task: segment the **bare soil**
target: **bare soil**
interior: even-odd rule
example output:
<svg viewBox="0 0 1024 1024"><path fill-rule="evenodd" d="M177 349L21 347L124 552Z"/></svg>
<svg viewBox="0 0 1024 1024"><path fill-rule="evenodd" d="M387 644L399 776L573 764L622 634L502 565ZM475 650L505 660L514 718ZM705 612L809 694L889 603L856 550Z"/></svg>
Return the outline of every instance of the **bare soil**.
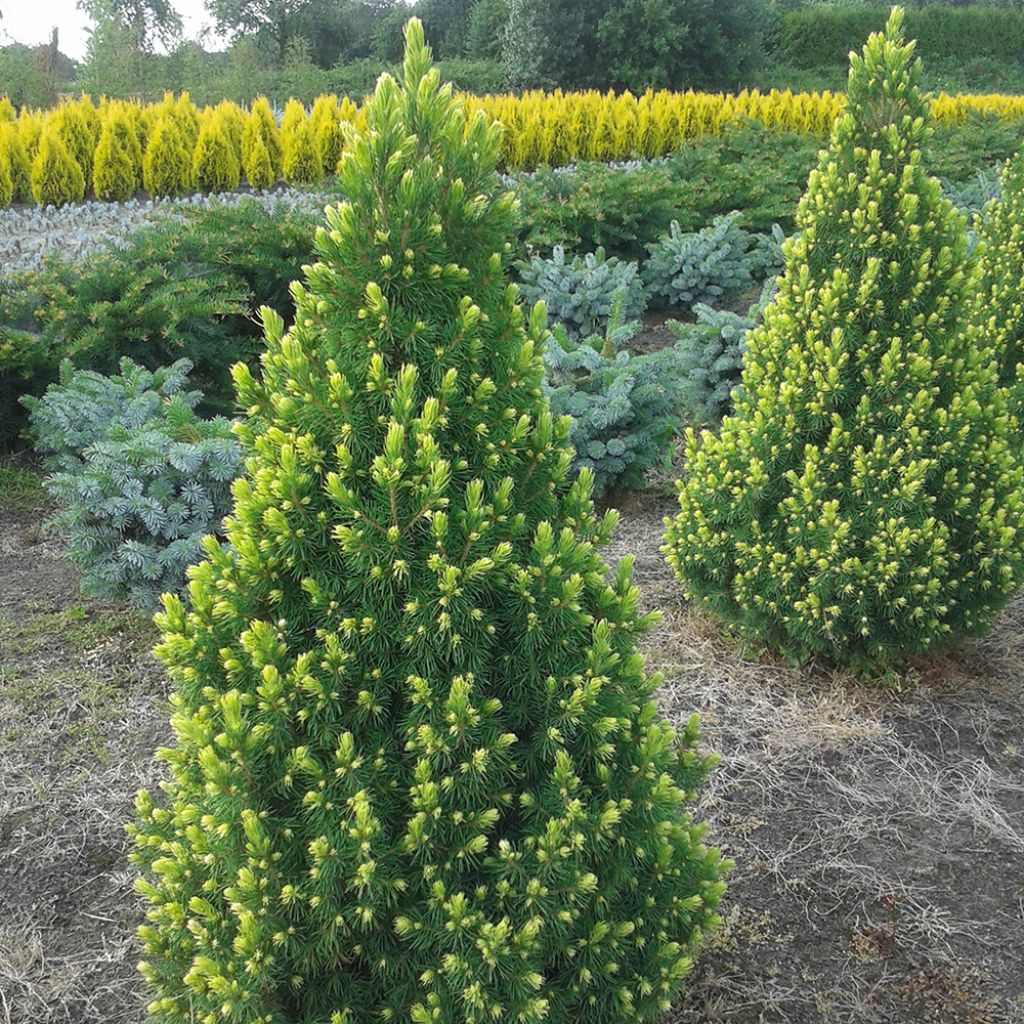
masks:
<svg viewBox="0 0 1024 1024"><path fill-rule="evenodd" d="M736 863L725 908L725 926L712 940L668 1024L1015 1024L1024 1023L1024 599L1009 607L988 639L923 661L874 684L828 671L791 668L738 645L684 603L659 550L663 515L672 513L672 501L656 489L625 507L612 558L632 554L647 603L666 613L645 644L651 664L666 675L660 698L666 714L679 721L699 710L707 745L724 755L697 813L712 822L714 839ZM75 569L62 560L60 540L39 526L45 514L31 497L0 494L0 1024L142 1024L145 995L137 977L134 929L140 918L123 830L136 790L158 780L153 751L168 739L165 677L149 653L154 628L140 615L79 597Z"/></svg>

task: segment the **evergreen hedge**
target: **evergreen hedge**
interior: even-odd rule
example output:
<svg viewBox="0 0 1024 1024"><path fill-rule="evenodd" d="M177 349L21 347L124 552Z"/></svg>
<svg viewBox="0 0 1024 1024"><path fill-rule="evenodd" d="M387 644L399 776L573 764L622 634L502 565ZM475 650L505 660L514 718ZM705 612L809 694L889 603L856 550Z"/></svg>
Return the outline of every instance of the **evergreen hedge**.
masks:
<svg viewBox="0 0 1024 1024"><path fill-rule="evenodd" d="M916 40L922 56L968 62L987 57L1019 62L1024 54L1024 8L976 4L954 7L946 3L908 9L906 16L907 33ZM858 48L867 36L883 28L891 8L885 4L846 3L833 6L814 4L783 14L774 57L783 63L806 68L845 62L851 49Z"/></svg>

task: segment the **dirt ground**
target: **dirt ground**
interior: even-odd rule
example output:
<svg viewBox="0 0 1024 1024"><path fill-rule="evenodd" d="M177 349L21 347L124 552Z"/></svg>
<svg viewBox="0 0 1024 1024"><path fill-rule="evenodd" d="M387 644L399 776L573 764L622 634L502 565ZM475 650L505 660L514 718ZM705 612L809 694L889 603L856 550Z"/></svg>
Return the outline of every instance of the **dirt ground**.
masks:
<svg viewBox="0 0 1024 1024"><path fill-rule="evenodd" d="M662 701L666 714L681 721L698 709L707 745L724 755L698 813L712 821L714 838L736 863L725 908L726 926L710 943L668 1024L1021 1024L1024 1020L1024 599L1008 609L989 638L946 656L931 658L875 686L834 674L792 669L744 650L680 602L679 590L659 552L662 516L672 511L671 500L655 492L625 509L613 556L633 554L646 602L666 613L646 644L651 664L665 673ZM79 597L75 570L61 559L60 540L42 531L39 495L22 479L0 486L0 1024L142 1024L144 997L134 967L138 954L133 935L139 917L123 829L136 790L158 778L152 752L167 739L165 678L149 653L154 631L146 618Z"/></svg>

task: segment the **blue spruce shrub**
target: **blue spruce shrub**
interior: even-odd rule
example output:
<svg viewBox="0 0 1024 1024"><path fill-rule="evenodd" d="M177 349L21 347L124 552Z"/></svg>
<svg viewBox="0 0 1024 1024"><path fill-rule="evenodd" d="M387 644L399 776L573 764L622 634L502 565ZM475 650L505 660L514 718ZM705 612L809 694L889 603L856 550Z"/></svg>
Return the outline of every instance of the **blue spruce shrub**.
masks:
<svg viewBox="0 0 1024 1024"><path fill-rule="evenodd" d="M739 295L753 284L756 270L764 273L768 262L761 237L743 230L738 223L738 213L715 218L711 225L696 232L683 232L677 220L672 222L669 233L647 246L650 254L643 268L643 280L652 299L661 300L667 307L689 309L698 303L715 304Z"/></svg>
<svg viewBox="0 0 1024 1024"><path fill-rule="evenodd" d="M639 323L621 323L622 294L618 295L606 333L574 342L562 324L553 327L553 338L545 349L546 387L553 415L568 415L573 419L569 440L575 450L573 470L591 469L595 479L595 493L643 486L646 472L665 458L677 430L681 391L685 383L676 351L669 349L639 356L623 349L639 330Z"/></svg>
<svg viewBox="0 0 1024 1024"><path fill-rule="evenodd" d="M550 319L564 327L569 338L574 341L606 330L617 296L621 295L621 316L625 321L640 317L646 306L646 298L636 262L623 262L616 257L606 258L603 247L567 262L563 247L555 246L550 260L535 256L530 261L518 264L521 280L521 293L526 303L545 301Z"/></svg>
<svg viewBox="0 0 1024 1024"><path fill-rule="evenodd" d="M675 350L683 378L679 396L681 417L692 425L717 425L729 411L733 391L740 383L747 334L756 324L774 293L775 281L770 279L764 286L760 299L745 315L698 304L693 309L697 321L692 323L669 320L665 326L676 338Z"/></svg>
<svg viewBox="0 0 1024 1024"><path fill-rule="evenodd" d="M126 358L121 363L121 375L108 377L91 371L75 371L69 362L62 365L60 378L41 399L27 398L35 447L48 455L52 472L44 485L62 507L53 523L69 531L68 556L82 568L82 592L146 607L155 605L163 592L183 592L186 567L201 556L203 536L217 533L230 504L230 485L239 468L240 452L227 419L201 420L194 411L203 394L187 388L191 364L185 359L151 373Z"/></svg>

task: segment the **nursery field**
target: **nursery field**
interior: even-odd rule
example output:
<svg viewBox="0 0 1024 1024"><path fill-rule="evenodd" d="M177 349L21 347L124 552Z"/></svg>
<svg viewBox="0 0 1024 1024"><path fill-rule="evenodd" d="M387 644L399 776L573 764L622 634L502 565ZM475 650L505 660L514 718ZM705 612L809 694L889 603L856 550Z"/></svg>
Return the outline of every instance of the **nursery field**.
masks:
<svg viewBox="0 0 1024 1024"><path fill-rule="evenodd" d="M196 107L185 93L152 103L72 97L46 113L0 103L0 522L0 1024L1022 1024L1024 1020L1024 96L932 95L906 26L920 25L926 48L952 45L957 24L987 30L980 16L909 15L896 8L867 27L844 93L544 92L473 97L444 86L417 16L406 22L403 67L363 99ZM779 23L793 66L815 38L799 12Z"/></svg>
<svg viewBox="0 0 1024 1024"><path fill-rule="evenodd" d="M1018 1024L1024 1014L1024 606L1019 600L1002 614L991 635L952 654L922 658L902 672L895 686L870 688L846 674L792 669L723 641L714 625L680 601L677 584L658 549L663 518L673 507L656 489L627 506L609 558L634 555L645 605L666 614L642 647L653 666L666 674L658 699L665 716L680 726L698 710L707 747L725 754L698 807L727 856L736 860L723 927L701 959L670 1024ZM145 616L78 596L76 572L62 557L61 538L40 529L44 498L32 477L5 472L0 499L0 776L6 780L0 806L0 905L10 909L0 924L0 1020L14 1024L140 1024L145 1001L133 931L142 918L123 828L139 785L153 786L160 775L152 750L169 741L166 675L149 652L156 636Z"/></svg>

